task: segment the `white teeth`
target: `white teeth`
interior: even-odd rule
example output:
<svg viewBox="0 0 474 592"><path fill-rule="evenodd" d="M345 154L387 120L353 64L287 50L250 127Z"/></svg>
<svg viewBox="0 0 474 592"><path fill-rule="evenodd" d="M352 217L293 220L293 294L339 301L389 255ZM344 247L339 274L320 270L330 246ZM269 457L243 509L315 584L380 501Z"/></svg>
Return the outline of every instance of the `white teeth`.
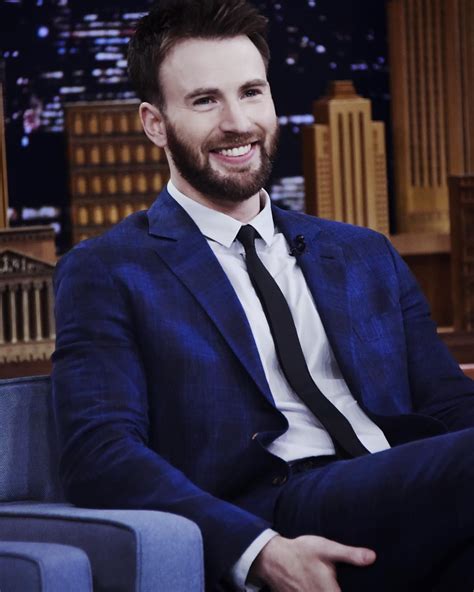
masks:
<svg viewBox="0 0 474 592"><path fill-rule="evenodd" d="M237 157L242 156L250 152L252 146L253 145L250 144L236 148L219 150L218 153L224 155L222 156L231 157Z"/></svg>

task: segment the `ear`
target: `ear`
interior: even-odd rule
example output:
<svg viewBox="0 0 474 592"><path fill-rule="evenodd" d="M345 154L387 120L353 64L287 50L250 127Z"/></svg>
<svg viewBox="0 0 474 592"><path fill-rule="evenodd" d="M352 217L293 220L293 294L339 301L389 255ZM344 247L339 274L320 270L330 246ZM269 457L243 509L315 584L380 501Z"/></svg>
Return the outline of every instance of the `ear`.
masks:
<svg viewBox="0 0 474 592"><path fill-rule="evenodd" d="M148 138L156 145L163 148L167 145L167 139L164 119L160 110L155 106L147 102L140 103L139 114L144 131Z"/></svg>

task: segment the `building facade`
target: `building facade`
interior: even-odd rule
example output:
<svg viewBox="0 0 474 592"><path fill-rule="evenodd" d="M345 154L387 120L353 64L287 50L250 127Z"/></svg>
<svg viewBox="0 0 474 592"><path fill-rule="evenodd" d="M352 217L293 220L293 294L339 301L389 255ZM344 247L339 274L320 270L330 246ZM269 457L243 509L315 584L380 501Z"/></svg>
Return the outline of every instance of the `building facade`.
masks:
<svg viewBox="0 0 474 592"><path fill-rule="evenodd" d="M386 234L389 232L388 203L385 142L385 129L383 123L372 121L370 101L357 95L351 81L336 81L331 84L327 95L314 103L315 124L307 127L303 130L304 164L306 192L306 211L310 214L372 228Z"/></svg>
<svg viewBox="0 0 474 592"><path fill-rule="evenodd" d="M138 103L134 101L94 102L71 104L66 109L66 127L68 139L73 236L74 243L100 234L133 212L148 208L169 179L169 170L164 151L150 143L143 131L138 115Z"/></svg>
<svg viewBox="0 0 474 592"><path fill-rule="evenodd" d="M27 362L40 360L48 361L54 349L55 337L54 310L54 299L52 283L52 276L55 266L14 251L6 250L0 253L0 364Z"/></svg>
<svg viewBox="0 0 474 592"><path fill-rule="evenodd" d="M449 201L448 176L474 173L474 3L470 0L390 0L388 4L391 85L397 215L397 232L449 232Z"/></svg>
<svg viewBox="0 0 474 592"><path fill-rule="evenodd" d="M453 176L449 178L450 200L450 213L452 245L451 264L453 298L454 328L459 331L474 332L474 175L466 175L462 176Z"/></svg>

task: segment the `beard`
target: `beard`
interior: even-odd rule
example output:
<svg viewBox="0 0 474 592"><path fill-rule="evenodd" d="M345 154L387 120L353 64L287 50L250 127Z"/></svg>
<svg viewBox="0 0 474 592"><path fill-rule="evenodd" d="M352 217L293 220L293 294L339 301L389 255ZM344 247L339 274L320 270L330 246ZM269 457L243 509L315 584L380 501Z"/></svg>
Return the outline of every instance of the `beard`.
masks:
<svg viewBox="0 0 474 592"><path fill-rule="evenodd" d="M279 132L278 125L268 138L268 150L265 146L263 133L257 138L255 134L240 134L228 133L204 145L202 151L187 142L169 120L165 118L168 148L172 159L181 176L195 189L209 199L216 202L239 203L243 202L259 192L269 180L278 148ZM251 169L251 165L245 165L239 169L235 168L227 173L222 173L212 168L208 153L217 146L242 146L253 142L257 139L260 151L260 163L257 169ZM203 163L203 152L206 157Z"/></svg>

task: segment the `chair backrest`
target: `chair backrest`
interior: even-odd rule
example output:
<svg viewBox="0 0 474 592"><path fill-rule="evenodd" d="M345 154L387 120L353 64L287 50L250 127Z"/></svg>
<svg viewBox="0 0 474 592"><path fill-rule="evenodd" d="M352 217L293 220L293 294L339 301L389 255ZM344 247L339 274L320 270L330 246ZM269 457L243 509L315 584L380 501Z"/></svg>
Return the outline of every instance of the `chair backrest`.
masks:
<svg viewBox="0 0 474 592"><path fill-rule="evenodd" d="M51 385L49 376L34 377L0 380L0 502L7 502L29 500L50 502L63 501L58 475L58 448L51 401Z"/></svg>

